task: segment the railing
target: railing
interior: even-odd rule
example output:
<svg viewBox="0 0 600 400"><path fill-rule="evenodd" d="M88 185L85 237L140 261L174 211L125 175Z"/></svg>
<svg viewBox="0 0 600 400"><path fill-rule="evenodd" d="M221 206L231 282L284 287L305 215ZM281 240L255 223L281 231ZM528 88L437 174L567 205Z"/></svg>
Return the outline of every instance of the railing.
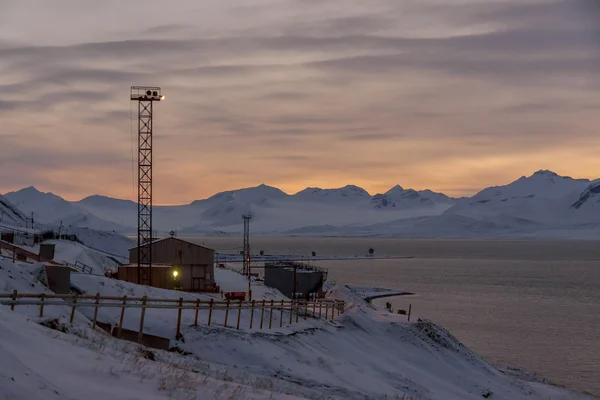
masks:
<svg viewBox="0 0 600 400"><path fill-rule="evenodd" d="M91 267L86 264L76 260L75 264L65 263L64 262L65 265L74 269L82 273L84 273L91 274L93 270Z"/></svg>
<svg viewBox="0 0 600 400"><path fill-rule="evenodd" d="M298 323L301 316L305 320L309 318L331 320L344 313L345 302L337 300L317 300L310 302L306 301L286 300L276 301L272 300L248 301L185 299L181 297L177 299L163 299L143 297L111 296L101 296L99 292L94 295L60 294L43 294L19 293L16 289L11 294L0 294L0 304L9 305L12 312L16 306L39 306L39 317L44 317L44 306L66 306L71 308L69 323L73 324L76 308L89 307L94 309L91 328L95 329L98 323L98 309L103 308L120 308L120 313L117 338L121 335L126 308L141 308L139 327L138 340L142 341L145 313L147 309L172 309L177 310L176 338L180 337L183 310L194 310L194 327L199 325L199 311L208 309L208 317L206 325L210 326L213 320L213 312L223 311L223 327L229 328L229 317L230 311L237 311L235 329L240 330L242 310L249 310L250 314L248 329L253 329L255 312L260 312L259 328L262 330L268 322L268 329L273 329L273 314L279 312L279 328L283 327L284 312L289 312L289 324ZM267 312L269 317L264 318Z"/></svg>

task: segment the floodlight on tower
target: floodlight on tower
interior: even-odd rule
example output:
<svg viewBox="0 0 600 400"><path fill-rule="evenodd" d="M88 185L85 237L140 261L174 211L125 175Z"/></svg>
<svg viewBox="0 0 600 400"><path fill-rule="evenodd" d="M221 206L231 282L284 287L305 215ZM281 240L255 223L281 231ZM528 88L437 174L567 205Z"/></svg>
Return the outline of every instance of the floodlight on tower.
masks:
<svg viewBox="0 0 600 400"><path fill-rule="evenodd" d="M138 233L137 259L138 277L138 284L151 285L152 258L152 161L153 125L153 102L165 100L160 87L132 86L130 90L130 100L138 102Z"/></svg>

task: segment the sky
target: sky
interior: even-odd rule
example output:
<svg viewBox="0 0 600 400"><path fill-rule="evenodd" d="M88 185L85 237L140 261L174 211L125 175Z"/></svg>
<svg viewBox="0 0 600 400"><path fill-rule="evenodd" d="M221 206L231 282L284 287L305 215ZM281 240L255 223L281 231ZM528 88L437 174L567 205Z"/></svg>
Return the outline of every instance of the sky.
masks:
<svg viewBox="0 0 600 400"><path fill-rule="evenodd" d="M429 189L455 196L470 195L487 186L504 184L542 168L583 179L600 177L600 137L598 130L600 99L600 6L594 0L201 0L103 0L0 0L0 194L32 185L74 201L94 193L135 200L137 193L137 113L128 93L131 85L160 85L167 99L154 109L154 204L184 204L222 191L266 183L292 194L306 187L334 188L354 183L375 195L399 184L406 188Z"/></svg>

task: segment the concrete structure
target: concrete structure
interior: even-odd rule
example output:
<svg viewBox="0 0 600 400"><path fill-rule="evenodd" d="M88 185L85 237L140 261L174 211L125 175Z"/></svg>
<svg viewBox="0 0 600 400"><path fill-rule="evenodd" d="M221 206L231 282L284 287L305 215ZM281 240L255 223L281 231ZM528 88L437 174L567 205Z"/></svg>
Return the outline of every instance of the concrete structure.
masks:
<svg viewBox="0 0 600 400"><path fill-rule="evenodd" d="M173 237L169 237L153 241L150 245L152 254L152 286L168 289L176 288L187 291L204 291L209 290L215 285L214 274L214 250L205 247L197 244ZM120 266L118 272L118 279L130 282L137 283L137 258L138 254L137 247L129 250L129 264Z"/></svg>
<svg viewBox="0 0 600 400"><path fill-rule="evenodd" d="M44 267L45 271L47 287L55 293L58 294L70 294L70 278L71 268L65 266L46 264Z"/></svg>
<svg viewBox="0 0 600 400"><path fill-rule="evenodd" d="M138 343L142 344L144 346L162 350L168 350L170 346L170 339L153 335L142 333L142 338L141 343L138 340L139 332L122 328L121 331L121 335L119 338L119 330L118 326L113 326L111 334L112 336L120 339Z"/></svg>
<svg viewBox="0 0 600 400"><path fill-rule="evenodd" d="M43 243L40 244L39 256L40 260L44 259L49 260L53 260L55 255L55 244Z"/></svg>
<svg viewBox="0 0 600 400"><path fill-rule="evenodd" d="M296 293L296 298L304 298L307 293L313 295L321 292L324 283L327 277L327 271L324 269L300 263L288 261L275 261L266 263L265 264L264 284L277 289L290 298L294 298L294 293Z"/></svg>

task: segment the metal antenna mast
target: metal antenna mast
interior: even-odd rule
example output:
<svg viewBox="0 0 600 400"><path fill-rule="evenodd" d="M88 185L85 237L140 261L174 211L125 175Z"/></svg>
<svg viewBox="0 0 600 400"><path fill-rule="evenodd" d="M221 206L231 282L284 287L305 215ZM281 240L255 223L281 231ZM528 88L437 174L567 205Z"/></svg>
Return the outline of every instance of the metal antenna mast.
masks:
<svg viewBox="0 0 600 400"><path fill-rule="evenodd" d="M243 274L246 274L248 279L248 292L249 300L252 300L251 283L251 273L250 256L251 256L249 240L249 231L250 219L252 218L251 214L242 215L244 223L243 249Z"/></svg>
<svg viewBox="0 0 600 400"><path fill-rule="evenodd" d="M249 233L249 229L250 221L252 217L250 214L242 215L244 221L243 252L244 257L243 260L243 271L242 269L243 274L250 274L250 254Z"/></svg>
<svg viewBox="0 0 600 400"><path fill-rule="evenodd" d="M152 281L151 277L152 255L151 247L152 237L152 172L153 102L164 100L160 87L132 86L130 90L130 101L138 101L138 219L137 234L138 238L137 259L138 284L151 285Z"/></svg>

